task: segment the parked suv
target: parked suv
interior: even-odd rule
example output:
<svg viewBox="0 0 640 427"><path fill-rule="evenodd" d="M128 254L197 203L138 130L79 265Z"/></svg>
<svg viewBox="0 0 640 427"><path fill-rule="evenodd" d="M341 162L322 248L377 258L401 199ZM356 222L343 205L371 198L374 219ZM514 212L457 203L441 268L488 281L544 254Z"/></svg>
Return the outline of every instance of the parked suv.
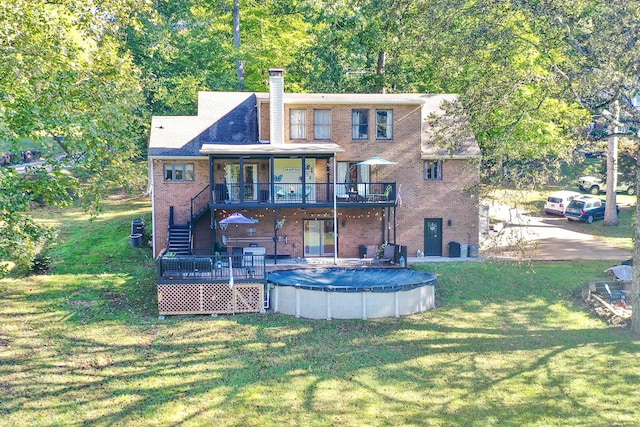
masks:
<svg viewBox="0 0 640 427"><path fill-rule="evenodd" d="M577 186L581 192L588 192L595 195L606 191L606 181L597 177L591 176L584 176L579 179ZM621 177L618 178L616 190L618 192L625 192L629 195L635 194L635 182L626 180Z"/></svg>
<svg viewBox="0 0 640 427"><path fill-rule="evenodd" d="M544 208L546 214L563 216L567 207L572 200L580 196L580 193L573 191L559 191L550 194L547 199L545 203Z"/></svg>
<svg viewBox="0 0 640 427"><path fill-rule="evenodd" d="M585 222L590 224L597 219L603 219L605 214L606 202L598 197L582 195L572 200L567 207L565 213L565 217L569 220ZM618 213L620 209L616 206Z"/></svg>

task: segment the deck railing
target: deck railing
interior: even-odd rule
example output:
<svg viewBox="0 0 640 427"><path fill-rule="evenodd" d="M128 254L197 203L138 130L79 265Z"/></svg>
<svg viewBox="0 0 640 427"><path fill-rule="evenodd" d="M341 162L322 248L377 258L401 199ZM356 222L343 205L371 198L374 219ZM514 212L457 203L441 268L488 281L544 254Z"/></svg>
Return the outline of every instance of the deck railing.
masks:
<svg viewBox="0 0 640 427"><path fill-rule="evenodd" d="M260 254L239 254L235 255L191 256L178 256L165 255L159 258L158 262L159 274L159 283L187 281L189 282L202 281L229 282L232 276L235 281L254 281L258 279L264 279L266 270L265 256Z"/></svg>
<svg viewBox="0 0 640 427"><path fill-rule="evenodd" d="M232 183L214 185L211 195L211 199L214 204L245 203L302 204L329 204L333 202L333 183L308 183L304 184L297 182L274 182L269 183L245 184L243 185ZM341 183L336 185L336 201L341 204L346 203L376 203L393 204L396 200L396 182L355 182L353 183Z"/></svg>

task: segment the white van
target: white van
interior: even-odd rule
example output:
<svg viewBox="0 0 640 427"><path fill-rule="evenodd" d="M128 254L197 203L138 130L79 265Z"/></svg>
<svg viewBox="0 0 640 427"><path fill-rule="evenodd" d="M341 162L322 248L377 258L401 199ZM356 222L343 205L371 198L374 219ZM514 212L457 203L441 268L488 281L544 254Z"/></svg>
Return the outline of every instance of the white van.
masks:
<svg viewBox="0 0 640 427"><path fill-rule="evenodd" d="M551 194L548 197L544 207L546 213L552 215L558 215L563 216L567 207L572 200L577 197L581 195L580 193L571 191L559 191Z"/></svg>

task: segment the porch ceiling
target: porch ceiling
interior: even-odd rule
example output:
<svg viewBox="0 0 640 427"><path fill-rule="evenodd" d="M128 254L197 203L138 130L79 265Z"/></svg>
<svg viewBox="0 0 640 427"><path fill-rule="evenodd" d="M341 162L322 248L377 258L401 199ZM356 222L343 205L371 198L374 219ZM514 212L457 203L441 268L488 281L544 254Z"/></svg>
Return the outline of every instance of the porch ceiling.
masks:
<svg viewBox="0 0 640 427"><path fill-rule="evenodd" d="M249 155L253 154L270 155L285 155L332 154L346 151L336 143L286 143L284 144L253 144L241 145L219 144L203 144L200 153L206 155L212 154L217 155L225 154L230 155Z"/></svg>

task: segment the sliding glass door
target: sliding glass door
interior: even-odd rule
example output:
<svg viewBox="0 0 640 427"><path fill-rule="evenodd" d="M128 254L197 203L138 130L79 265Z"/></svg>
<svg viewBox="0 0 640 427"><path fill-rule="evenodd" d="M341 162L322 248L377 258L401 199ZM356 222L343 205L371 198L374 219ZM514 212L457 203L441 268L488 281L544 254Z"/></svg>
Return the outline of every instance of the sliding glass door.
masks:
<svg viewBox="0 0 640 427"><path fill-rule="evenodd" d="M334 244L333 221L331 220L316 219L312 220L304 220L304 257L323 256L333 256L334 252Z"/></svg>
<svg viewBox="0 0 640 427"><path fill-rule="evenodd" d="M245 201L253 201L257 200L257 187L258 183L257 166L256 164L244 164L243 171L243 180L244 184L243 188L240 188L240 164L228 164L225 169L225 177L231 201L240 199L241 190Z"/></svg>

